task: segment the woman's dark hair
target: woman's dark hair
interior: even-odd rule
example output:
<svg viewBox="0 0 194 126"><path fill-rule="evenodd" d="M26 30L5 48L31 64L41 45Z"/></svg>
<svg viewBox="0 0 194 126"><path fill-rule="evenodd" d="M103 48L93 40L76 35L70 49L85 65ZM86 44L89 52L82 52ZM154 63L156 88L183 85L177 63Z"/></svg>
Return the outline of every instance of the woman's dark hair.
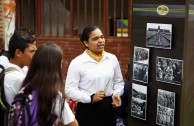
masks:
<svg viewBox="0 0 194 126"><path fill-rule="evenodd" d="M80 35L80 40L81 42L88 41L90 33L96 29L97 29L99 28L95 25L90 25L86 27L85 27L82 33L80 33L79 37Z"/></svg>
<svg viewBox="0 0 194 126"><path fill-rule="evenodd" d="M34 43L36 39L35 40L34 33L34 32L30 29L23 27L19 27L21 28L15 29L15 30L9 41L9 46L8 46L11 59L12 58L14 58L14 54L16 50L17 49L18 49L22 52L24 52L24 51L29 45L30 44Z"/></svg>
<svg viewBox="0 0 194 126"><path fill-rule="evenodd" d="M38 111L37 116L39 125L44 126L48 125L51 118L52 118L51 113L53 110L52 106L56 104L55 101L59 90L62 94L61 107L61 112L60 117L62 117L62 111L64 107L64 102L65 98L64 87L61 64L62 63L63 55L62 51L60 47L53 43L46 43L40 46L39 46L32 59L32 61L25 79L24 78L23 86L27 85L28 83L28 88L30 91L35 90L37 90L38 94Z"/></svg>

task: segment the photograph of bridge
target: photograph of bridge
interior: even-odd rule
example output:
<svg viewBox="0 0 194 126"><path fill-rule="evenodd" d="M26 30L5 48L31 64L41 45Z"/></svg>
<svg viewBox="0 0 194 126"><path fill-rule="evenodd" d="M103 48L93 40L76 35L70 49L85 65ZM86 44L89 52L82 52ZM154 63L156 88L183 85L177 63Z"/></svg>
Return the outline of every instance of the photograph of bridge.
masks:
<svg viewBox="0 0 194 126"><path fill-rule="evenodd" d="M163 24L151 23L147 23L146 40L146 46L149 47L161 48L166 49L171 49L172 37L172 24Z"/></svg>

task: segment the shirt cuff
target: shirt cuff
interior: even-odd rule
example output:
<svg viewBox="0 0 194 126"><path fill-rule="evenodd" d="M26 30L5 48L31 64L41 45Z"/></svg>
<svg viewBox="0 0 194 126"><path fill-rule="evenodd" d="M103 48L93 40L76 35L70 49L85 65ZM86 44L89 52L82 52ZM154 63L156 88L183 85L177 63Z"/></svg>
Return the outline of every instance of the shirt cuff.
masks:
<svg viewBox="0 0 194 126"><path fill-rule="evenodd" d="M95 94L93 94L90 96L91 100L91 104L95 103L93 102L93 98Z"/></svg>

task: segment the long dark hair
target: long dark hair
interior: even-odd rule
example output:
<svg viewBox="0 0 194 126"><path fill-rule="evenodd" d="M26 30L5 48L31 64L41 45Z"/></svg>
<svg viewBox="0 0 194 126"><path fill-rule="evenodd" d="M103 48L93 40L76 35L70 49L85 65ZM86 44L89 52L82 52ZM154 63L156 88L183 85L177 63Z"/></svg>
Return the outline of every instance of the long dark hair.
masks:
<svg viewBox="0 0 194 126"><path fill-rule="evenodd" d="M48 125L52 117L51 115L51 111L55 111L51 107L56 104L55 101L59 90L62 94L62 98L64 98L60 101L62 102L61 111L62 112L64 105L65 95L64 90L64 86L62 74L62 70L61 66L63 55L62 51L60 47L53 43L46 43L40 46L39 46L32 59L31 66L30 64L29 70L25 79L24 78L23 86L27 85L28 83L28 89L31 90L37 90L38 94L38 109L37 113L38 121L39 125L44 126ZM60 117L63 116L61 112Z"/></svg>

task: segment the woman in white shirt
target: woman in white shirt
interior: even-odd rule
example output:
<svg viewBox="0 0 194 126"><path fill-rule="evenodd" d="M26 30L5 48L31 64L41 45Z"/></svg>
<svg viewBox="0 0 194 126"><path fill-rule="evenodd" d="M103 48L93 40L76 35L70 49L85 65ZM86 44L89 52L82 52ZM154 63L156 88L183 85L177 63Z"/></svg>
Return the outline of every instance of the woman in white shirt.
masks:
<svg viewBox="0 0 194 126"><path fill-rule="evenodd" d="M86 49L83 53L72 60L68 69L66 80L66 85L65 89L66 95L77 102L76 117L80 126L116 126L116 117L115 108L121 106L121 101L120 97L123 93L124 83L119 63L115 55L104 51L105 43L105 39L100 29L96 26L91 25L86 27L80 35L81 42L85 45Z"/></svg>

